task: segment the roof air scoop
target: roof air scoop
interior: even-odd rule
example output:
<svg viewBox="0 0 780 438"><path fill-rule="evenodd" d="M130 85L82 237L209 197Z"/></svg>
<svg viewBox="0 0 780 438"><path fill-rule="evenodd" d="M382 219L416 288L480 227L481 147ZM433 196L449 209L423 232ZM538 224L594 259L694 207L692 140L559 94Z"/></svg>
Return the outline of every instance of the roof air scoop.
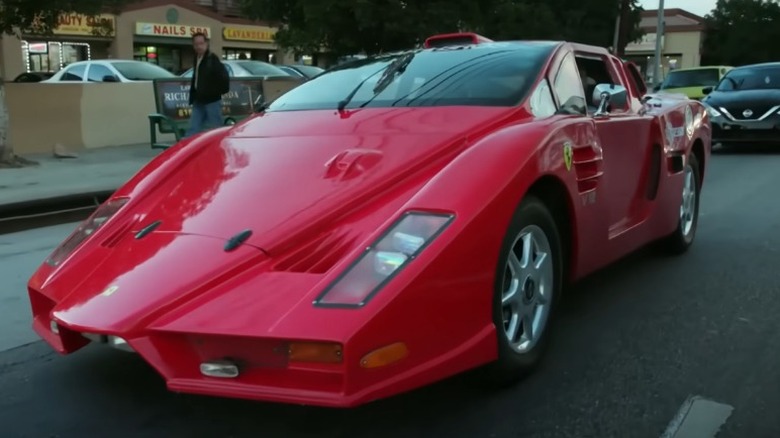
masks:
<svg viewBox="0 0 780 438"><path fill-rule="evenodd" d="M326 169L324 178L329 179L334 179L345 180L354 178L364 173L378 164L381 160L383 155L380 151L368 149L359 149L355 148L342 151L326 162L325 167Z"/></svg>
<svg viewBox="0 0 780 438"><path fill-rule="evenodd" d="M458 32L460 33L441 34L432 36L426 39L424 43L424 48L435 48L453 46L460 46L464 45L488 43L493 42L492 40L478 34L470 32Z"/></svg>

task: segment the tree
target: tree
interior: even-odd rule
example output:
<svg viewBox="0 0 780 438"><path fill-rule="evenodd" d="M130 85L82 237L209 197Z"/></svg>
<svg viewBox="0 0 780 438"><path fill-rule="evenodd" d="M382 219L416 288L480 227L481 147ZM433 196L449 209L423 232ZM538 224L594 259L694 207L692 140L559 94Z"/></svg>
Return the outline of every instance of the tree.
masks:
<svg viewBox="0 0 780 438"><path fill-rule="evenodd" d="M70 13L76 13L88 15L95 15L108 11L118 13L122 6L130 0L1 0L0 5L0 31L5 35L9 36L18 35L21 30L42 35L49 35L56 28L59 17L63 14ZM7 142L8 135L8 115L3 80L7 78L0 78L0 165L12 166L20 162ZM99 35L111 30L105 28L97 27L94 32Z"/></svg>
<svg viewBox="0 0 780 438"><path fill-rule="evenodd" d="M702 59L703 63L719 65L742 65L763 62L780 60L780 47L776 43L780 37L780 4L775 0L718 0L715 8L706 18L706 28Z"/></svg>
<svg viewBox="0 0 780 438"><path fill-rule="evenodd" d="M598 0L381 0L242 0L242 6L249 17L274 23L280 27L275 39L279 45L299 53L327 51L336 56L364 53L368 55L408 48L420 43L425 37L442 32L475 31L496 40L519 39L562 39L605 46L613 44L614 24L624 0L607 2ZM640 8L636 0L628 0L629 11L626 32L630 42L642 35L637 32Z"/></svg>

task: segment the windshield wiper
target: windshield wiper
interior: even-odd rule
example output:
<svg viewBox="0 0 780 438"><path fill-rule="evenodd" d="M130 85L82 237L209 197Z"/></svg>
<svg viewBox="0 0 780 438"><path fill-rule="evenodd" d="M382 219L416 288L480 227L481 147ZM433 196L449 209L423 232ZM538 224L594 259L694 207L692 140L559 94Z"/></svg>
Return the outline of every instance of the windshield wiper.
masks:
<svg viewBox="0 0 780 438"><path fill-rule="evenodd" d="M383 71L383 69L379 69L361 81L345 98L338 103L337 110L340 112L344 110L357 93L367 81L376 75Z"/></svg>
<svg viewBox="0 0 780 438"><path fill-rule="evenodd" d="M414 52L406 54L399 58L389 65L375 86L373 92L375 95L380 93L392 83L396 76L402 74L415 56Z"/></svg>
<svg viewBox="0 0 780 438"><path fill-rule="evenodd" d="M369 103L380 93L391 84L397 75L403 73L414 57L416 53L412 52L397 58L386 67L377 71L359 83L345 99L339 102L337 109L342 112L359 90L367 81L378 73L384 72L373 89L373 97L359 107L364 107Z"/></svg>

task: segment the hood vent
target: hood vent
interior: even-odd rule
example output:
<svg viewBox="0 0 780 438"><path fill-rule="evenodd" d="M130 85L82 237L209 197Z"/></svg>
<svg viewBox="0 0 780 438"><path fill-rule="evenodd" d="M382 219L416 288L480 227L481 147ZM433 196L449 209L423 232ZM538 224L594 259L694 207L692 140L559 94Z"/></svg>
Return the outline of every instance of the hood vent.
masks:
<svg viewBox="0 0 780 438"><path fill-rule="evenodd" d="M110 234L102 241L101 246L108 248L114 247L120 243L126 236L129 236L132 229L138 222L136 219L134 219L124 223L116 228L113 233Z"/></svg>
<svg viewBox="0 0 780 438"><path fill-rule="evenodd" d="M320 274L325 273L344 257L353 248L356 243L355 238L348 237L345 233L334 232L321 235L309 243L299 248L283 258L274 266L274 270L279 271Z"/></svg>
<svg viewBox="0 0 780 438"><path fill-rule="evenodd" d="M370 149L361 149L355 148L353 149L348 149L339 153L326 162L325 167L326 168L325 175L325 179L336 179L345 180L357 177L378 164L384 155L379 151Z"/></svg>

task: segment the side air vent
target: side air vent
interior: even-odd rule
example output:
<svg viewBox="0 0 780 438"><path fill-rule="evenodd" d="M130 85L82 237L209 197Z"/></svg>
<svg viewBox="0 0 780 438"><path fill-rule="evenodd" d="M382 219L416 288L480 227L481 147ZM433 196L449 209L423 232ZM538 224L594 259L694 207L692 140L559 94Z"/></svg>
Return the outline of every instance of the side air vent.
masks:
<svg viewBox="0 0 780 438"><path fill-rule="evenodd" d="M355 239L347 237L345 233L326 233L313 240L307 245L304 246L284 257L274 266L274 270L281 271L320 274L326 272L340 260L353 248L356 243Z"/></svg>
<svg viewBox="0 0 780 438"><path fill-rule="evenodd" d="M603 158L599 150L589 147L577 147L573 149L572 163L576 176L579 192L584 193L596 188L599 180L603 174L602 166Z"/></svg>

